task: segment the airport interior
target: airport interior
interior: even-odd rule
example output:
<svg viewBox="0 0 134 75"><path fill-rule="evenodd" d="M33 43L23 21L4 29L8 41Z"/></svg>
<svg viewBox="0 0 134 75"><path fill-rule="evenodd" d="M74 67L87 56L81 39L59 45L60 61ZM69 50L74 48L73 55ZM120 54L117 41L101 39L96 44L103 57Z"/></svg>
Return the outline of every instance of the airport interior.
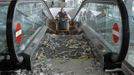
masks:
<svg viewBox="0 0 134 75"><path fill-rule="evenodd" d="M134 75L134 0L0 0L0 75Z"/></svg>

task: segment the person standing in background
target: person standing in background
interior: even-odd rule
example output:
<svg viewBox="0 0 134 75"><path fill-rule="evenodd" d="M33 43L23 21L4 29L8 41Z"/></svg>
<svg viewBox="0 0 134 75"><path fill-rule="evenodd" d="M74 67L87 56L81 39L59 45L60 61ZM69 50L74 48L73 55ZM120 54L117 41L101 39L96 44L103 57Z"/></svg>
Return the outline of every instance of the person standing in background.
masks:
<svg viewBox="0 0 134 75"><path fill-rule="evenodd" d="M58 26L60 30L65 30L67 28L67 24L68 16L66 12L65 12L63 8L61 8L61 9L56 16L56 18L58 21Z"/></svg>
<svg viewBox="0 0 134 75"><path fill-rule="evenodd" d="M54 5L54 1L51 2L51 7L55 6Z"/></svg>

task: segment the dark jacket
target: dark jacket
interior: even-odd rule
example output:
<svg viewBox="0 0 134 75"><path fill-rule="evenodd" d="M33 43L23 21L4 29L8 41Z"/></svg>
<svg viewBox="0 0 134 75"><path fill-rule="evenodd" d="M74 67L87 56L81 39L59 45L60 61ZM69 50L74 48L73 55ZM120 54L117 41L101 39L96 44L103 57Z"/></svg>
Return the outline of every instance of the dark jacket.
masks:
<svg viewBox="0 0 134 75"><path fill-rule="evenodd" d="M60 19L61 18L66 18L67 17L67 13L65 11L64 13L60 12L58 14Z"/></svg>

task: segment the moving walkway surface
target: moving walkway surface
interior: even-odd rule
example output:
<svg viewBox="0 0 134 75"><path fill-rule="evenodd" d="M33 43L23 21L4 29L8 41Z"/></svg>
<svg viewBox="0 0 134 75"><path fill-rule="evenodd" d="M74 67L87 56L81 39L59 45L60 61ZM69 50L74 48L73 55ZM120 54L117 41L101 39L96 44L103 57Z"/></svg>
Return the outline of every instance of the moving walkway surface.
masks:
<svg viewBox="0 0 134 75"><path fill-rule="evenodd" d="M1 52L0 57L1 55L0 69L2 72L0 73L4 75L12 72L16 72L20 75L25 75L23 74L31 75L35 74L36 75L44 75L42 74L51 75L106 75L115 74L120 75L124 75L119 73L123 73L122 64L124 60L128 50L129 40L129 30L128 17L126 9L124 3L120 0L110 1L112 0L85 0L77 7L73 6L73 14L70 14L72 18L72 21L76 22L76 24L81 34L71 35L65 35L63 32L61 35L51 34L46 31L52 30L49 26L49 21L54 18L52 13L50 13L55 11L50 11L51 7L43 0L28 0L30 1L22 0L15 0L7 1L9 0L0 2L0 6L2 9L5 8L5 10L0 10L0 14L5 14L0 19L1 24L0 26L3 30L1 36L6 41L0 40L2 43L0 46L4 46L4 50L0 49L2 51L7 51L5 52ZM64 6L64 2L63 5L58 5L59 7ZM54 9L56 10L57 4ZM65 8L67 7L69 6L65 6ZM114 70L118 68L118 70ZM6 27L4 28L1 27Z"/></svg>

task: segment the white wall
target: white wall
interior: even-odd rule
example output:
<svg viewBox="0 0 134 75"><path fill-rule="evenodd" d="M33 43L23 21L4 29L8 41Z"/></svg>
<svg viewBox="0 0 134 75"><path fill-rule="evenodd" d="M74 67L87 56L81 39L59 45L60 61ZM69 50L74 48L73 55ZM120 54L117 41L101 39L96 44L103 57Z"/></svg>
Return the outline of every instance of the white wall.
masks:
<svg viewBox="0 0 134 75"><path fill-rule="evenodd" d="M55 17L60 10L62 8L50 8L50 10L53 16ZM74 8L64 8L64 9L70 16L74 16L73 13L70 12L74 11Z"/></svg>

